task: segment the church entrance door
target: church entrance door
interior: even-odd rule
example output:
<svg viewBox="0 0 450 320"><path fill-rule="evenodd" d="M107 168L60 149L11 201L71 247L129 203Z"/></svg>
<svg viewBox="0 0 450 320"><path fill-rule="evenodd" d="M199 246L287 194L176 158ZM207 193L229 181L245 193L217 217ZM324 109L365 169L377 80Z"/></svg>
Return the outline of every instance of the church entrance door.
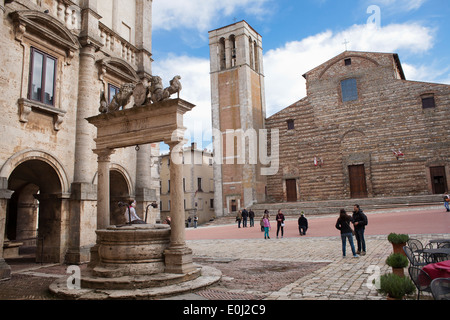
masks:
<svg viewBox="0 0 450 320"><path fill-rule="evenodd" d="M351 195L352 198L366 198L368 197L367 186L366 182L365 169L364 165L355 165L353 166L349 166L349 175Z"/></svg>
<svg viewBox="0 0 450 320"><path fill-rule="evenodd" d="M430 170L433 194L441 194L445 193L447 181L446 180L445 167L431 167Z"/></svg>
<svg viewBox="0 0 450 320"><path fill-rule="evenodd" d="M287 202L296 202L297 200L297 191L296 180L294 179L288 179L290 180L286 180L286 190Z"/></svg>

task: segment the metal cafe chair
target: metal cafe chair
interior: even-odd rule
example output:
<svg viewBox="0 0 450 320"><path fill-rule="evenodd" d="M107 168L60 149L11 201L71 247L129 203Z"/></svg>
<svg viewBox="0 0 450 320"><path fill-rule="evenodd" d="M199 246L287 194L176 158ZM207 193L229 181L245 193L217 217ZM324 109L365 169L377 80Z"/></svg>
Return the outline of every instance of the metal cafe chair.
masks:
<svg viewBox="0 0 450 320"><path fill-rule="evenodd" d="M437 300L450 300L450 278L436 278L438 279L434 279L431 283L431 291L434 299Z"/></svg>
<svg viewBox="0 0 450 320"><path fill-rule="evenodd" d="M432 280L431 278L425 271L418 267L412 266L408 267L408 272L412 281L413 281L415 285L418 290L418 295L417 299L420 300L420 293L423 292L427 292L431 293L431 284Z"/></svg>

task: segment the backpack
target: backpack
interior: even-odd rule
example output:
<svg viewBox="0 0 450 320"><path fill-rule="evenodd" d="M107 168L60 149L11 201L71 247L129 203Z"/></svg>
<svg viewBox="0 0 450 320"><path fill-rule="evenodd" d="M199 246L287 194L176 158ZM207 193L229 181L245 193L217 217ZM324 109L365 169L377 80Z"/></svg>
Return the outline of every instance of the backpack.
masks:
<svg viewBox="0 0 450 320"><path fill-rule="evenodd" d="M364 224L366 227L368 224L368 219L366 214L364 214L361 210L361 214L363 218Z"/></svg>

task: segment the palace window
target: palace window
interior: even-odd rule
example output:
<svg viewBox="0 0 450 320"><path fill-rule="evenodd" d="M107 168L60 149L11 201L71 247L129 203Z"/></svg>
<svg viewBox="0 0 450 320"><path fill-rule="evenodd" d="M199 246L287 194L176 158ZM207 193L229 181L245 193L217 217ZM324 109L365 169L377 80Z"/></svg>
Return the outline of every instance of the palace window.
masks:
<svg viewBox="0 0 450 320"><path fill-rule="evenodd" d="M54 106L56 70L57 63L57 59L50 56L49 55L34 48L31 48L31 61L30 72L29 95L29 99L43 103L47 105Z"/></svg>
<svg viewBox="0 0 450 320"><path fill-rule="evenodd" d="M108 84L108 100L110 104L111 102L115 96L119 91L119 88L111 84Z"/></svg>
<svg viewBox="0 0 450 320"><path fill-rule="evenodd" d="M352 62L351 58L348 58L344 60L345 66L349 66L353 63Z"/></svg>
<svg viewBox="0 0 450 320"><path fill-rule="evenodd" d="M341 81L341 85L342 99L343 102L352 101L358 100L358 94L357 83L356 79L349 79Z"/></svg>
<svg viewBox="0 0 450 320"><path fill-rule="evenodd" d="M202 187L202 178L198 178L197 181L198 179L198 190L199 192L203 192Z"/></svg>

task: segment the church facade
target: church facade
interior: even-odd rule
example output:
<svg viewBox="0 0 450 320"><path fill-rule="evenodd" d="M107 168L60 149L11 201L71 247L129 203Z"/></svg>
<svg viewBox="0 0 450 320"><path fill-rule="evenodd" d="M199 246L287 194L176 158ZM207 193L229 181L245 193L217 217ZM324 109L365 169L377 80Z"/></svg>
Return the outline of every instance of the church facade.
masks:
<svg viewBox="0 0 450 320"><path fill-rule="evenodd" d="M441 194L448 190L450 174L450 122L448 118L450 111L450 85L410 81L405 78L398 54L386 53L346 51L303 75L306 80L307 96L268 118L265 123L268 130L278 129L280 133L280 169L277 174L267 177L268 202L286 202L411 196Z"/></svg>
<svg viewBox="0 0 450 320"><path fill-rule="evenodd" d="M37 245L36 260L40 262L64 262L74 264L90 261L90 248L96 243L97 213L97 162L102 161L101 156L94 153L96 128L87 122L86 118L98 115L101 95L111 101L124 83L136 83L150 79L151 74L152 28L152 1L143 0L85 1L53 0L0 0L0 86L1 90L0 145L0 279L7 278L10 271L3 257L21 245ZM155 165L159 155L159 144L119 149L111 157L110 175L111 223L120 223L124 211L116 204L134 197L138 204L138 214L142 214L148 204L159 201L159 172ZM150 219L159 219L159 209L151 208Z"/></svg>
<svg viewBox="0 0 450 320"><path fill-rule="evenodd" d="M405 78L399 56L393 53L346 51L304 74L306 80L307 96L267 118L266 114L262 43L262 38L245 20L210 32L212 111L213 130L219 131L222 141L215 147L216 163L214 167L216 207L217 216L230 214L256 203L272 203L419 196L424 199L432 198L449 190L450 168L450 122L448 116L450 109L450 85L411 81ZM246 157L244 164L239 164L236 156L222 154L230 149L225 141L229 130L245 132L250 128L268 132L267 154L278 155L278 171L260 177L261 162L251 165ZM243 150L243 157L247 156L249 138ZM239 141L234 140L235 151L240 149ZM223 161L217 165L217 159Z"/></svg>

